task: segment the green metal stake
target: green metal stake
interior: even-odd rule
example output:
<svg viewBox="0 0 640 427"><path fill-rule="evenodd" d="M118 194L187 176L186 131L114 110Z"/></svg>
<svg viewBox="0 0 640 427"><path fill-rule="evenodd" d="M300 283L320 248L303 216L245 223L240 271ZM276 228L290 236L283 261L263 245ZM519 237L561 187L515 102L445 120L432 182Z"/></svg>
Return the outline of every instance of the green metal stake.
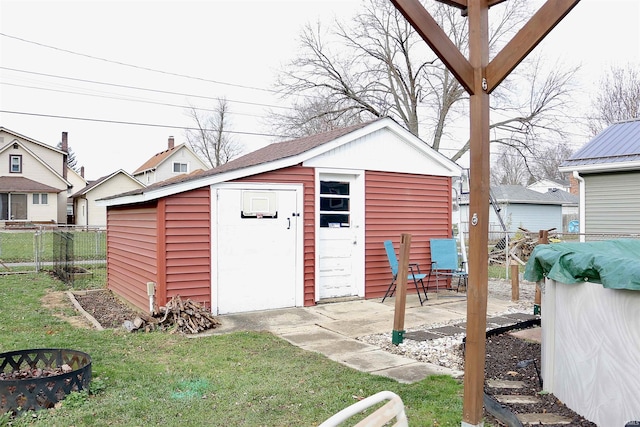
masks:
<svg viewBox="0 0 640 427"><path fill-rule="evenodd" d="M392 333L392 344L397 345L401 344L403 342L405 330L393 330Z"/></svg>

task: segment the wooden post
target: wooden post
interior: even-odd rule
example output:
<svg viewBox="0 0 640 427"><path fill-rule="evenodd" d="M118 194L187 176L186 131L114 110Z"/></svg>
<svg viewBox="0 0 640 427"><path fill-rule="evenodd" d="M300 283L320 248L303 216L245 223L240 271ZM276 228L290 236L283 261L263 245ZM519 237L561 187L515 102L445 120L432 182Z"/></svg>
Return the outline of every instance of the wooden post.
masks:
<svg viewBox="0 0 640 427"><path fill-rule="evenodd" d="M487 297L488 293L488 246L489 214L490 138L489 95L486 89L485 69L489 61L489 50L488 7L486 1L468 1L469 43L469 61L473 69L473 88L470 98L470 152L469 257L469 288L467 292L467 318L464 373L463 419L470 425L479 426L482 422L485 366Z"/></svg>
<svg viewBox="0 0 640 427"><path fill-rule="evenodd" d="M469 61L464 57L418 0L390 0L453 74L470 95L470 181L469 284L467 292L467 336L465 358L463 413L463 426L482 426L485 350L485 338L488 274L488 264L489 164L489 95L508 75L544 38L580 0L547 0L543 5L489 63L488 52L488 8L505 0L436 0L448 5L466 10L469 26Z"/></svg>
<svg viewBox="0 0 640 427"><path fill-rule="evenodd" d="M519 265L516 260L511 260L510 263L511 287L512 285L512 301L519 301Z"/></svg>
<svg viewBox="0 0 640 427"><path fill-rule="evenodd" d="M534 315L541 315L541 295L540 282L536 282L536 287L534 301ZM548 230L539 230L539 235L538 244L549 244L548 235Z"/></svg>
<svg viewBox="0 0 640 427"><path fill-rule="evenodd" d="M406 297L410 254L411 234L402 234L400 246L398 271L396 281L396 297L395 304L394 323L392 335L392 343L396 345L402 343L405 331L404 328L406 301Z"/></svg>

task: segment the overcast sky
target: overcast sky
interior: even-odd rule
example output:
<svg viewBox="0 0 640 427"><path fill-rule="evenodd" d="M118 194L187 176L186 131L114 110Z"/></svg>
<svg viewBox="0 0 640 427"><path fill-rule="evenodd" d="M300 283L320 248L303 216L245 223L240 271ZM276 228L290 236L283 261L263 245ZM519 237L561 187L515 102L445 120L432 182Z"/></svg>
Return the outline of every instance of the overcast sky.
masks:
<svg viewBox="0 0 640 427"><path fill-rule="evenodd" d="M361 3L357 0L315 1L150 1L0 1L0 111L0 125L54 147L60 140L62 131L68 132L70 145L87 178L94 179L120 169L132 172L154 154L165 149L169 136L174 136L177 144L185 142L183 127L194 126L185 113L188 105L211 109L216 97L226 97L230 103L234 136L249 152L275 140L263 123L267 109L287 106L271 92L277 70L296 55L296 39L303 23L351 16ZM640 67L640 0L582 0L547 38L541 47L551 61L560 58L572 64L582 64L579 96L586 98L595 90L603 71L612 64L621 65L631 62ZM573 142L578 146L586 141L586 136L576 132Z"/></svg>

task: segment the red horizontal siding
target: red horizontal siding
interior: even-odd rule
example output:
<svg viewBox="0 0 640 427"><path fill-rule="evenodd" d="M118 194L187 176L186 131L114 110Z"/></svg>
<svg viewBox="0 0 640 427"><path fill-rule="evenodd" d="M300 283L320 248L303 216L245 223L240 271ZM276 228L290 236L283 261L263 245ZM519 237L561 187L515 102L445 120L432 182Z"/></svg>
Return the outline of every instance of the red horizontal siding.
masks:
<svg viewBox="0 0 640 427"><path fill-rule="evenodd" d="M107 282L108 288L134 305L145 311L148 311L148 299L146 285L148 281L157 282L157 270L156 266L157 252L156 241L157 243L156 229L157 207L154 203L122 208L108 207L107 212Z"/></svg>
<svg viewBox="0 0 640 427"><path fill-rule="evenodd" d="M165 279L165 291L162 295L167 301L178 294L183 299L190 299L211 309L211 203L209 186L186 192L170 196L164 199L163 213L164 223L162 242L163 262L161 266Z"/></svg>
<svg viewBox="0 0 640 427"><path fill-rule="evenodd" d="M367 171L366 175L365 252L366 271L365 276L365 298L383 297L392 278L383 244L384 240L391 240L398 253L401 234L408 233L412 235L411 250L411 262L419 263L423 273L428 273L430 262L429 239L436 237L447 237L451 235L451 179L447 177L425 176L409 174Z"/></svg>
<svg viewBox="0 0 640 427"><path fill-rule="evenodd" d="M302 184L304 189L304 228L304 274L304 306L310 306L315 305L315 186L314 169L298 165L248 177L237 181L238 182L283 183L281 184Z"/></svg>

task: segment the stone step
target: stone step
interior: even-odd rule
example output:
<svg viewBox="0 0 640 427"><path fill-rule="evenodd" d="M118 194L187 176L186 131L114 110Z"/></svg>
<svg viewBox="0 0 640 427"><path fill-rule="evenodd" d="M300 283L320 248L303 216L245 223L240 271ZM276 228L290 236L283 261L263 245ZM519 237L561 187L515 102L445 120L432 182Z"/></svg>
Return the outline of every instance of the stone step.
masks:
<svg viewBox="0 0 640 427"><path fill-rule="evenodd" d="M503 380L493 379L489 379L485 381L487 386L493 388L512 388L510 389L523 388L525 383L522 381Z"/></svg>
<svg viewBox="0 0 640 427"><path fill-rule="evenodd" d="M527 413L525 414L517 414L517 418L524 424L531 425L569 425L573 422L570 418L564 417L557 414L549 413Z"/></svg>
<svg viewBox="0 0 640 427"><path fill-rule="evenodd" d="M524 395L497 395L493 396L501 403L506 404L535 404L541 402L538 398L534 396Z"/></svg>

